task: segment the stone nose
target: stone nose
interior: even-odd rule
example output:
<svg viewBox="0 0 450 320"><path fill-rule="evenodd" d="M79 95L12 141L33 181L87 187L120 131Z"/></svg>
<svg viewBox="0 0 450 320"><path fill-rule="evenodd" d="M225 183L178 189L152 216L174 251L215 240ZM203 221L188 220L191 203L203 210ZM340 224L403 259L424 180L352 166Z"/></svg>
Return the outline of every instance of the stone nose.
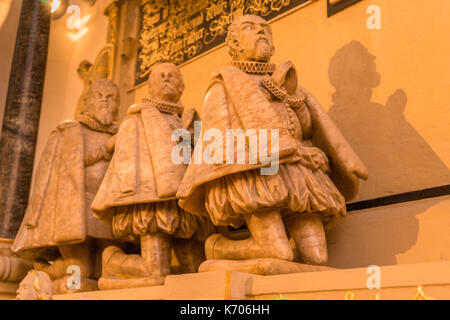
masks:
<svg viewBox="0 0 450 320"><path fill-rule="evenodd" d="M259 25L258 25L255 27L257 31L257 34L261 34L264 35L265 33L265 31L263 27Z"/></svg>

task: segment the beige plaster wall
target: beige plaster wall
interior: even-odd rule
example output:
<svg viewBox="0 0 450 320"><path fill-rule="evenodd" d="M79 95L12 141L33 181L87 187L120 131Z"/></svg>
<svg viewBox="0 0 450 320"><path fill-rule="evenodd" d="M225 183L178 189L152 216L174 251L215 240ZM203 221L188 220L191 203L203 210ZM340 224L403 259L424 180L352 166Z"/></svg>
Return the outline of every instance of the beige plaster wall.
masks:
<svg viewBox="0 0 450 320"><path fill-rule="evenodd" d="M328 252L328 266L345 269L350 268L366 267L370 265L387 266L385 265L411 264L427 262L450 261L450 196L439 197L350 212L347 218L343 219L336 227L327 234Z"/></svg>
<svg viewBox="0 0 450 320"><path fill-rule="evenodd" d="M0 123L2 123L4 110L5 106L10 72L13 56L16 36L22 0L0 0ZM0 133L1 131L1 124L0 126Z"/></svg>
<svg viewBox="0 0 450 320"><path fill-rule="evenodd" d="M316 96L339 126L348 140L369 168L370 179L362 184L360 194L356 200L368 199L441 185L450 184L450 128L450 74L449 43L448 39L450 2L446 0L427 1L423 0L364 0L329 18L326 15L326 0L320 0L308 6L272 23L276 50L273 62L279 62L290 59L295 63L302 83ZM225 46L181 67L187 85L183 99L185 105L196 107L201 111L203 98L212 70L229 62ZM381 8L381 30L368 30L366 23L370 15L365 12L373 3ZM136 92L136 102L147 94L146 87L139 87Z"/></svg>

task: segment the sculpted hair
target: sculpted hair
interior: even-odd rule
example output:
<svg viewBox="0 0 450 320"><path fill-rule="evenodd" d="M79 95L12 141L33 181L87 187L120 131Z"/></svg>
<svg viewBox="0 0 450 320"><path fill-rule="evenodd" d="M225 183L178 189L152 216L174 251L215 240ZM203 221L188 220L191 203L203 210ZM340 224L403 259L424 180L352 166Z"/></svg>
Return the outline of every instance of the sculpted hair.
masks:
<svg viewBox="0 0 450 320"><path fill-rule="evenodd" d="M238 51L239 45L238 40L239 28L241 17L237 17L237 18L233 20L233 22L229 25L227 34L226 39L226 44L228 48L228 52L230 56L234 59L236 59L238 55L239 49Z"/></svg>

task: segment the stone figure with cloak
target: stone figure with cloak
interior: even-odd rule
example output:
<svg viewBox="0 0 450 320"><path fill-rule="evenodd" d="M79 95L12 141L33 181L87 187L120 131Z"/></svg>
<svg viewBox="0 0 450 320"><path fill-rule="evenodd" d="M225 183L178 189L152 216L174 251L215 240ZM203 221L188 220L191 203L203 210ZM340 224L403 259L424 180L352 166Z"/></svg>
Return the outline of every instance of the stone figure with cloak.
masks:
<svg viewBox="0 0 450 320"><path fill-rule="evenodd" d="M200 216L209 216L216 226L227 226L236 228L246 225L251 235L246 239L233 240L219 233L211 235L204 244L207 260L200 267L200 271L225 270L236 270L262 274L296 272L307 269L297 268L293 262L294 258L304 266L325 265L327 261L327 249L325 231L346 215L346 201L350 200L357 194L359 179L366 179L368 175L366 168L312 94L300 85L295 67L290 61L276 65L269 62L274 52L271 27L262 17L247 15L238 18L228 27L227 44L232 62L214 71L204 102L202 125L202 136L212 130L219 130L225 138L231 128L246 135L249 131L278 133L278 141L267 139L267 145L278 145L276 152L267 153L279 168L274 174L262 174L261 168L269 166L267 162L252 153L251 139L247 135L244 149L233 146L235 150L244 152L245 163L230 162L225 159L227 151L223 149L221 161L213 163L191 161L178 191L179 203L184 210ZM218 150L204 141L197 144L193 155L203 152L200 148Z"/></svg>
<svg viewBox="0 0 450 320"><path fill-rule="evenodd" d="M119 103L119 88L110 80L102 79L94 82L90 87L85 97L84 108L77 116L75 120L69 120L59 124L49 137L35 174L30 200L22 223L13 244L12 249L18 256L35 261L35 269L46 272L54 282L55 293L93 290L97 289L97 276L96 269L101 258L96 256L105 246L110 245L114 239L110 225L94 217L90 207L105 174L114 149L114 136L119 128L116 120ZM74 271L80 278L80 283L72 287L66 287L67 279Z"/></svg>
<svg viewBox="0 0 450 320"><path fill-rule="evenodd" d="M194 109L185 110L179 101L184 89L184 84L180 70L173 63L162 63L155 66L150 75L148 83L150 98L131 106L119 129L113 158L103 181L92 205L92 209L98 217L111 223L114 235L118 239L139 243L141 254L131 254L115 246L107 247L103 253L103 268L99 286L102 289L160 285L171 271L172 248L179 263L181 272L196 272L201 262L205 259L203 248L204 241L215 229L209 217L193 215L179 208L176 193L185 172L187 165L183 163L177 163L172 160L172 151L179 141L172 141L173 130L184 129L188 132L197 116Z"/></svg>

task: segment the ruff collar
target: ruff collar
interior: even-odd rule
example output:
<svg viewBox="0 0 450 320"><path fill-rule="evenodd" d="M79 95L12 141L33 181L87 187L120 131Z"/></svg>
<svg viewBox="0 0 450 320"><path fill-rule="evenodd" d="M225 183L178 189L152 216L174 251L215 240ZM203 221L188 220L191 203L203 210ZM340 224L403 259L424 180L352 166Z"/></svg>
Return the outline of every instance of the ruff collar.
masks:
<svg viewBox="0 0 450 320"><path fill-rule="evenodd" d="M290 107L297 108L301 108L305 106L305 97L303 93L297 90L298 86L298 78L296 70L292 62L288 61L282 63L276 68L271 76L265 75L260 81L261 84L275 99L286 102Z"/></svg>
<svg viewBox="0 0 450 320"><path fill-rule="evenodd" d="M165 113L182 115L184 110L184 107L180 104L167 101L160 100L152 98L150 99L145 98L144 97L143 102L151 105L158 109L161 112Z"/></svg>
<svg viewBox="0 0 450 320"><path fill-rule="evenodd" d="M115 121L113 124L109 125L104 125L98 122L97 120L90 116L85 114L81 114L76 117L76 120L85 125L91 129L95 131L103 132L111 134L116 134L118 130L118 125Z"/></svg>
<svg viewBox="0 0 450 320"><path fill-rule="evenodd" d="M275 71L276 65L271 63L260 62L254 61L248 61L232 60L229 64L237 68L246 73L255 74L271 74Z"/></svg>

